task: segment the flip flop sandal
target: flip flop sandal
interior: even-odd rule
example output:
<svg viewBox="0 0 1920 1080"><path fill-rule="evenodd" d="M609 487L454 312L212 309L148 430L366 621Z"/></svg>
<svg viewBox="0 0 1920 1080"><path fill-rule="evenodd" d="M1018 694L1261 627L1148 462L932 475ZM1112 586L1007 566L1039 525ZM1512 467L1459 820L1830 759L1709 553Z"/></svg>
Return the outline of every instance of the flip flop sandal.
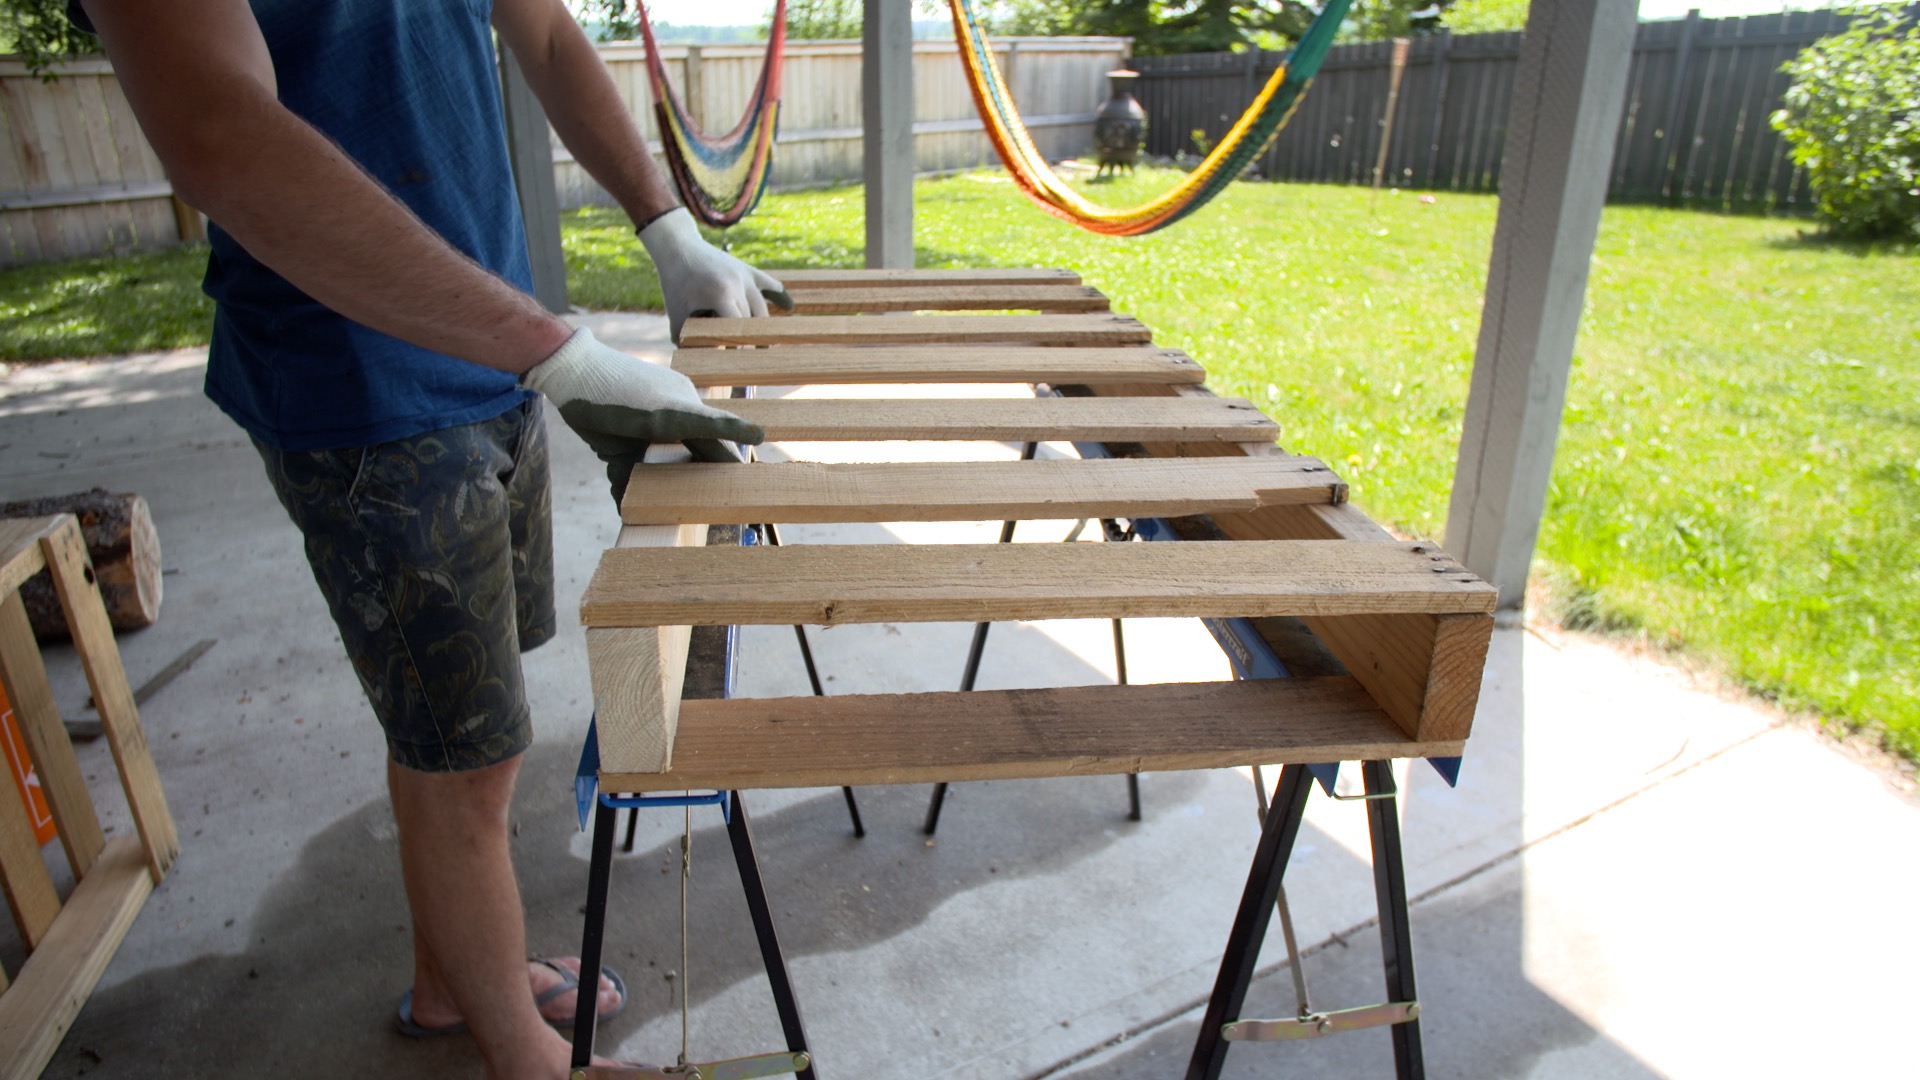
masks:
<svg viewBox="0 0 1920 1080"><path fill-rule="evenodd" d="M535 996L536 1007L542 1007L571 991L579 988L579 978L555 959L535 956L531 962L542 965L555 972L563 981ZM618 996L618 1002L612 1009L598 1013L598 1020L604 1021L617 1016L623 1011L627 1002L627 988L622 978L609 967L603 966L600 973L613 987ZM547 1019L548 1025L562 1030L569 1029L574 1025L574 1018L570 1015L564 1020Z"/></svg>
<svg viewBox="0 0 1920 1080"><path fill-rule="evenodd" d="M417 1024L412 1015L413 992L411 988L400 997L396 1013L396 1029L404 1036L414 1038L430 1038L463 1034L470 1030L464 1021L436 1027ZM547 967L561 977L561 982L535 996L536 1008L543 1007L570 991L578 989L579 983L577 976L554 959L537 957L530 961ZM623 979L614 970L603 966L602 973L619 995L619 1002L614 1008L599 1015L601 1021L621 1014L627 1002L627 989ZM562 1021L546 1020L550 1026L564 1030L574 1026L570 1017Z"/></svg>

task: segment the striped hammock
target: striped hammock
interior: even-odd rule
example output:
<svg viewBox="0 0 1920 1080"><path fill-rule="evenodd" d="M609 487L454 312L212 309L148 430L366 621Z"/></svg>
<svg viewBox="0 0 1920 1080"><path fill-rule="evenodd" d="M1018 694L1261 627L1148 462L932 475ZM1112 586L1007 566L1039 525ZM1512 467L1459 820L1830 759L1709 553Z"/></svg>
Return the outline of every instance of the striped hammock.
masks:
<svg viewBox="0 0 1920 1080"><path fill-rule="evenodd" d="M636 3L658 124L670 174L685 204L698 221L722 229L740 221L757 206L769 182L780 97L781 65L786 33L786 0L777 0L765 57L749 110L732 130L717 136L707 134L695 124L669 80L643 2Z"/></svg>
<svg viewBox="0 0 1920 1080"><path fill-rule="evenodd" d="M1111 208L1095 203L1070 188L1051 168L1035 146L1016 109L975 11L975 0L949 0L963 66L990 140L1018 187L1046 212L1092 232L1116 236L1142 235L1172 225L1207 204L1264 151L1291 116L1319 68L1346 15L1351 0L1327 0L1299 41L1244 113L1202 162L1173 189L1135 208Z"/></svg>

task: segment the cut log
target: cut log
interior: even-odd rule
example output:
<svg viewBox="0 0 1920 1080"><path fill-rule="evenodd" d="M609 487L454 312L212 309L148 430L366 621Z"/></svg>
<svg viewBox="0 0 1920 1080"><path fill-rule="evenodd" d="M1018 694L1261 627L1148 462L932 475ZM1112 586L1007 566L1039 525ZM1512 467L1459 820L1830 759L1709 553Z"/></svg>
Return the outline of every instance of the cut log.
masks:
<svg viewBox="0 0 1920 1080"><path fill-rule="evenodd" d="M86 492L0 504L0 518L31 518L71 512L79 521L97 581L115 631L142 629L156 621L162 597L161 552L157 533L144 498L134 493L110 493L99 487ZM44 641L70 637L63 610L48 574L44 569L21 585L20 590L35 636Z"/></svg>

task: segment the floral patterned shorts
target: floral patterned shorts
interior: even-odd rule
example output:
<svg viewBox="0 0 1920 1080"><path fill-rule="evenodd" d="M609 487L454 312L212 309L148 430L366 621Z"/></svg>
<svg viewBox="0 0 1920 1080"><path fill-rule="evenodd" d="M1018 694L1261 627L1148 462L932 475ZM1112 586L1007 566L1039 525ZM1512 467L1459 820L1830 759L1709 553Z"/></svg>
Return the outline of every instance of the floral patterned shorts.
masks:
<svg viewBox="0 0 1920 1080"><path fill-rule="evenodd" d="M409 769L438 773L478 769L509 760L529 747L532 733L519 656L555 635L550 486L542 401L535 397L493 419L368 447L319 451L280 451L255 441L276 492L305 539L306 553L368 700L386 732L392 760Z"/></svg>

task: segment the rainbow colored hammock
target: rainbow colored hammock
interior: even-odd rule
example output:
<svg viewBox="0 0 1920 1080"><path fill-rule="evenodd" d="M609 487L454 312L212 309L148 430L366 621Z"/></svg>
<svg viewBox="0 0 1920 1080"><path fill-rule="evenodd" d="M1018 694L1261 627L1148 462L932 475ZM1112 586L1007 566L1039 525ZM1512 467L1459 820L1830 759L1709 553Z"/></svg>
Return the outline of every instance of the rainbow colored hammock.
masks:
<svg viewBox="0 0 1920 1080"><path fill-rule="evenodd" d="M1138 207L1115 209L1096 204L1068 187L1037 150L1016 109L974 10L974 0L949 0L965 72L990 140L1020 190L1047 212L1090 231L1115 236L1142 235L1174 224L1209 202L1264 151L1291 116L1319 68L1346 15L1351 0L1328 0L1284 61L1244 113L1195 170L1173 189Z"/></svg>
<svg viewBox="0 0 1920 1080"><path fill-rule="evenodd" d="M748 112L731 131L719 136L708 135L694 123L668 78L643 2L637 3L656 115L671 176L684 202L695 217L709 226L724 228L738 222L757 206L768 184L780 99L781 63L786 33L786 0L777 0L765 58Z"/></svg>

